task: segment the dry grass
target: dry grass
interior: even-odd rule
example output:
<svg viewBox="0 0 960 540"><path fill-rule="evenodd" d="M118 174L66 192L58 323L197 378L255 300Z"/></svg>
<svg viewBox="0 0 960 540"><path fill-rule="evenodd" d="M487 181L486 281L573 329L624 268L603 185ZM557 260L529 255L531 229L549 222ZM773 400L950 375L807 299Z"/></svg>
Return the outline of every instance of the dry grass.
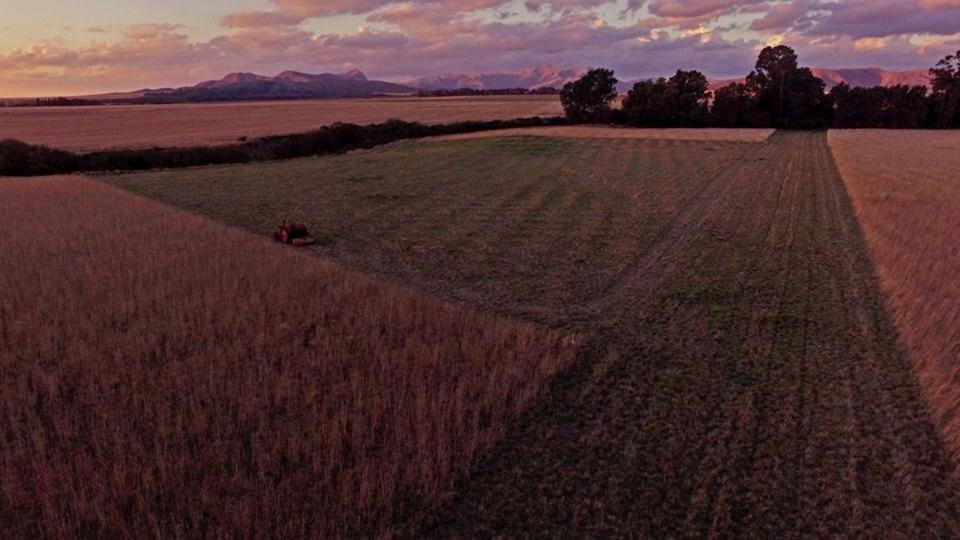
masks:
<svg viewBox="0 0 960 540"><path fill-rule="evenodd" d="M960 272L960 146L960 136L953 132L933 132L865 130L861 131L830 131L830 144L851 195L877 268L896 325L913 361L916 372L944 438L951 445L955 461L960 463Z"/></svg>
<svg viewBox="0 0 960 540"><path fill-rule="evenodd" d="M538 394L544 381L571 360L572 346L562 335L463 311L400 288L381 285L268 241L78 177L22 182L0 181L0 482L0 527L8 537L314 537L384 535L434 507L451 489L452 482Z"/></svg>
<svg viewBox="0 0 960 540"><path fill-rule="evenodd" d="M773 129L736 129L714 128L704 129L682 128L646 129L600 126L559 126L551 127L519 128L450 135L438 137L434 140L457 140L479 138L514 136L537 136L614 139L653 139L687 141L726 142L763 142L773 133Z"/></svg>
<svg viewBox="0 0 960 540"><path fill-rule="evenodd" d="M0 108L0 139L15 138L30 143L77 151L158 146L186 146L235 142L239 138L304 132L336 122L367 124L393 119L431 123L445 123L467 120L488 120L535 116L555 116L563 113L557 96L497 96L492 97L400 98L192 104L25 108Z"/></svg>

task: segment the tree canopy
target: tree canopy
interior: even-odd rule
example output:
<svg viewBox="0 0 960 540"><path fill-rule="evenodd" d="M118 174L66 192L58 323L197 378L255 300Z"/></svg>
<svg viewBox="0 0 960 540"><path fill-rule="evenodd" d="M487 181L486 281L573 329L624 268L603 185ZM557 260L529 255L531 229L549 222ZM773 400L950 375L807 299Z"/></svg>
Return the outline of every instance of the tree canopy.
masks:
<svg viewBox="0 0 960 540"><path fill-rule="evenodd" d="M575 122L607 122L647 127L773 127L791 129L856 128L960 128L960 51L943 59L931 70L932 92L925 86L853 87L843 83L826 92L824 81L814 75L811 69L800 65L796 52L788 46L781 45L762 49L753 70L741 81L712 90L706 77L700 71L679 69L671 78L646 79L636 82L625 96L620 109L610 110L610 103L615 99L617 80L610 69L593 69L577 81L566 84L561 92L561 100L568 119Z"/></svg>
<svg viewBox="0 0 960 540"><path fill-rule="evenodd" d="M561 102L567 117L575 122L606 120L609 112L609 105L617 96L616 86L618 82L612 70L600 68L590 70L578 80L566 83L560 92Z"/></svg>

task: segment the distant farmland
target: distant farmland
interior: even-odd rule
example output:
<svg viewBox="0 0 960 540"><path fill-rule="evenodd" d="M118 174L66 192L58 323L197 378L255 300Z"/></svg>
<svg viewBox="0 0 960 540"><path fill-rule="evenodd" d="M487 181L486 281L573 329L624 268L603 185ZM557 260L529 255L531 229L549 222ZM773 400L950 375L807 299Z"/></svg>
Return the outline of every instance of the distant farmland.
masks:
<svg viewBox="0 0 960 540"><path fill-rule="evenodd" d="M0 108L0 139L11 138L68 150L83 151L113 148L136 148L156 146L185 146L230 143L244 137L251 138L308 131L336 122L366 124L396 119L429 123L445 123L467 120L489 120L536 116L555 116L563 113L557 96L497 96L493 97L393 98L342 100L313 100L200 104Z"/></svg>
<svg viewBox="0 0 960 540"><path fill-rule="evenodd" d="M869 130L865 131L830 131L830 144L854 202L899 331L907 347L938 424L952 449L955 460L960 464L960 249L960 136L954 132L915 132Z"/></svg>
<svg viewBox="0 0 960 540"><path fill-rule="evenodd" d="M456 479L505 432L515 418L540 394L545 381L572 361L575 347L570 336L449 306L407 289L381 284L261 238L80 178L0 182L0 530L9 538L52 537L286 537L383 536L400 533L447 498Z"/></svg>
<svg viewBox="0 0 960 540"><path fill-rule="evenodd" d="M938 435L908 359L901 352L864 240L823 132L777 132L762 142L524 137L405 142L367 152L275 163L100 177L125 188L263 235L281 218L307 221L321 242L313 251L348 266L491 312L542 323L587 337L580 362L556 377L548 394L457 487L457 496L418 531L436 537L543 536L615 536L629 530L645 536L731 537L736 536L950 536L960 529L960 492L948 450Z"/></svg>

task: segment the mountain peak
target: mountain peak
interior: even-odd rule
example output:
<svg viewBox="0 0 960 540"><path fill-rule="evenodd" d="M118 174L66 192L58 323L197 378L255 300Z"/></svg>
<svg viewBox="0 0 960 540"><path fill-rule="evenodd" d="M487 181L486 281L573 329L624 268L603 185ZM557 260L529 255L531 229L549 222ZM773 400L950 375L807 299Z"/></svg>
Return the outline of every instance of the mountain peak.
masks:
<svg viewBox="0 0 960 540"><path fill-rule="evenodd" d="M452 73L416 79L405 84L424 90L450 90L468 88L480 90L487 89L502 89L517 88L536 89L546 87L561 88L564 83L579 78L586 71L581 69L560 69L552 65L546 64L520 70L514 73L488 73L476 74Z"/></svg>
<svg viewBox="0 0 960 540"><path fill-rule="evenodd" d="M364 73L358 69L354 69L338 75L343 78L361 81L366 81L368 80Z"/></svg>

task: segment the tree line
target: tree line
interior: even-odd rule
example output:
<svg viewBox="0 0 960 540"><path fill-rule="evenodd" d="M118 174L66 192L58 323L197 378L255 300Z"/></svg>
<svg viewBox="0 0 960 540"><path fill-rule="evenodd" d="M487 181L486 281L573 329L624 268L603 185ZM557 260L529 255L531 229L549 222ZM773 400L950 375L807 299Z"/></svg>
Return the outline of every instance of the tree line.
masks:
<svg viewBox="0 0 960 540"><path fill-rule="evenodd" d="M392 120L377 124L363 125L335 123L310 132L262 137L248 141L244 138L235 143L215 146L204 146L108 150L85 153L75 153L11 139L0 140L0 176L30 176L103 171L129 171L267 161L328 154L338 154L353 150L370 148L399 140L503 129L563 125L568 121L560 116L547 118L534 117L506 120L464 121L447 124L429 124Z"/></svg>
<svg viewBox="0 0 960 540"><path fill-rule="evenodd" d="M635 83L617 108L611 105L618 96L616 88L618 81L610 69L591 69L579 80L566 83L559 94L567 119L576 122L599 122L644 127L771 127L789 129L860 128L908 129L925 128L947 129L960 127L960 52L944 57L931 71L932 91L925 86L855 87L843 83L826 92L824 81L814 75L810 68L799 66L797 54L787 45L763 48L753 69L742 83L734 83L711 91L706 77L697 70L679 70L670 78L647 79Z"/></svg>

